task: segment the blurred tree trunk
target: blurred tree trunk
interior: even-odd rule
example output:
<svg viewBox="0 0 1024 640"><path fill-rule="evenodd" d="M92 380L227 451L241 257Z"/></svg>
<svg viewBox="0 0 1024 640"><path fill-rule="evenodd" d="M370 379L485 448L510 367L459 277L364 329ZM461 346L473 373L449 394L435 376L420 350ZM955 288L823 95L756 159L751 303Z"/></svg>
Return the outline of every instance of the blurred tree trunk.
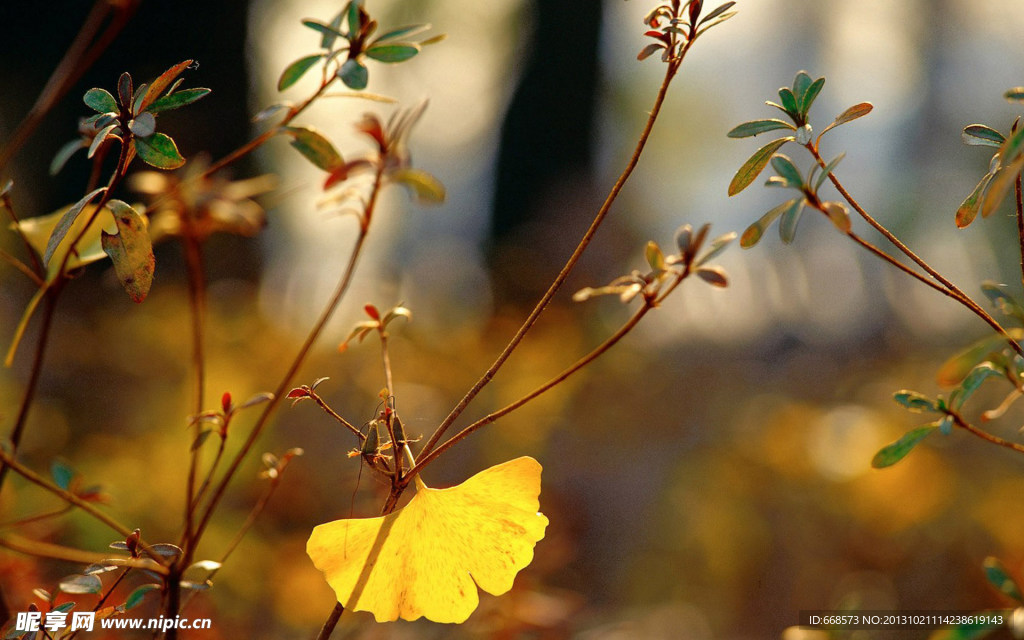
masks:
<svg viewBox="0 0 1024 640"><path fill-rule="evenodd" d="M585 220L592 212L594 197L591 174L599 80L598 46L601 26L601 3L594 0L533 0L534 31L525 57L527 61L502 126L492 218L490 257L497 296L512 302L527 302L546 286L569 252L577 234L575 220Z"/></svg>

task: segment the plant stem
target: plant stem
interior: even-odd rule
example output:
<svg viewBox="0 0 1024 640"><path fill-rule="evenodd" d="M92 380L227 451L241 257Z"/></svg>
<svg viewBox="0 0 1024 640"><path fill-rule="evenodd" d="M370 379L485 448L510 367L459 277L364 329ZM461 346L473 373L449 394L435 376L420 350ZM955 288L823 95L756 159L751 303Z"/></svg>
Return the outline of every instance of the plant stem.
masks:
<svg viewBox="0 0 1024 640"><path fill-rule="evenodd" d="M50 333L55 315L56 307L62 284L56 284L44 293L44 305L42 321L28 380L19 407L17 416L9 438L11 445L11 455L15 455L21 441L41 375ZM8 472L8 466L6 461L0 461L0 489L1 491Z"/></svg>
<svg viewBox="0 0 1024 640"><path fill-rule="evenodd" d="M78 507L119 534L126 537L132 533L132 531L103 512L98 510L91 504L83 500L76 495L59 487L23 465L0 446L0 460L9 468L29 482L42 488L57 496L67 503Z"/></svg>
<svg viewBox="0 0 1024 640"><path fill-rule="evenodd" d="M386 417L385 424L391 442L394 459L394 472L391 478L393 492L401 486L403 467L403 443L398 442L394 428L394 413L390 404L395 398L392 371L388 347L388 335L382 326L379 330L379 336L381 347L381 354L385 380L385 387L387 391L387 398L385 398Z"/></svg>
<svg viewBox="0 0 1024 640"><path fill-rule="evenodd" d="M844 187L834 172L829 172L829 179L843 198L857 211L866 222L885 237L896 248L924 270L929 276L942 285L942 288L932 287L943 291L981 318L1000 334L1018 354L1024 356L1024 347L1011 337L999 323L969 296L918 256L913 251L886 228L872 217ZM927 279L875 248L874 252L888 262L899 267L906 272L913 275L923 282L928 283ZM812 144L808 143L806 147L811 153L819 165L824 169L827 165L822 157ZM858 241L864 246L870 248L866 242ZM851 232L851 238L858 239Z"/></svg>
<svg viewBox="0 0 1024 640"><path fill-rule="evenodd" d="M194 226L191 211L186 211L182 213L183 233L182 242L185 256L188 279L188 294L191 322L192 348L192 367L194 380L192 414L199 417L204 408L205 372L204 337L205 289L202 248ZM191 544L195 510L196 476L200 453L200 447L194 446L197 440L202 426L198 420L193 424L189 467L186 484L186 493L184 523L181 539L183 549Z"/></svg>
<svg viewBox="0 0 1024 640"><path fill-rule="evenodd" d="M408 484L409 480L439 456L458 442L480 428L489 424L519 408L545 392L558 385L602 355L629 333L654 306L653 300L645 299L643 306L639 309L613 334L589 353L558 374L523 397L484 417L479 419L463 429L428 454L419 456L416 465L408 472L403 480L403 486Z"/></svg>
<svg viewBox="0 0 1024 640"><path fill-rule="evenodd" d="M9 141L0 153L0 168L5 168L52 108L95 62L128 22L138 6L139 1L121 2L111 2L107 0L97 0L75 38L53 72L28 113L19 125ZM100 32L101 26L111 12L114 16L104 30Z"/></svg>
<svg viewBox="0 0 1024 640"><path fill-rule="evenodd" d="M91 552L49 543L26 539L20 536L10 535L0 537L0 546L26 555L66 561L85 565L102 563L124 567L138 568L148 570L163 575L167 574L168 568L150 559L144 558L122 557L112 557L107 554Z"/></svg>
<svg viewBox="0 0 1024 640"><path fill-rule="evenodd" d="M1019 247L1021 256L1022 285L1024 283L1024 196L1022 196L1022 176L1018 173L1015 182L1015 206L1018 234Z"/></svg>
<svg viewBox="0 0 1024 640"><path fill-rule="evenodd" d="M339 602L336 602L330 614L316 637L316 640L328 640L332 633L345 609L343 605Z"/></svg>
<svg viewBox="0 0 1024 640"><path fill-rule="evenodd" d="M332 73L329 77L324 77L318 90L299 105L291 107L279 123L208 167L200 177L209 176L237 161L257 149L275 136L296 117L302 113L330 87L338 77Z"/></svg>
<svg viewBox="0 0 1024 640"><path fill-rule="evenodd" d="M624 170L612 187L606 199L574 251L553 282L510 341L492 364L439 425L418 455L417 460L429 455L451 425L463 412L469 404L490 381L533 326L567 278L588 246L638 163L666 97L668 88L694 40L689 40L678 57L668 62L665 75L660 86L653 106L631 157Z"/></svg>
<svg viewBox="0 0 1024 640"><path fill-rule="evenodd" d="M335 411L313 389L309 389L309 398L313 400L321 409L359 438L360 442L364 441L366 436L356 427Z"/></svg>
<svg viewBox="0 0 1024 640"><path fill-rule="evenodd" d="M292 381L326 325L334 313L349 287L364 246L380 190L382 186L386 158L381 158L375 177L371 193L361 220L359 234L350 255L348 263L332 296L325 306L316 322L275 390L273 398L269 401L254 425L249 435L225 472L220 482L213 491L210 500L194 533L194 540L196 544L208 525L213 513L224 495L228 485L268 423L271 415L286 395Z"/></svg>
<svg viewBox="0 0 1024 640"><path fill-rule="evenodd" d="M1024 445L1006 440L1000 437L982 430L965 421L958 413L950 411L949 414L953 416L956 425L984 440L1002 447L1010 449L1019 453L1024 453Z"/></svg>

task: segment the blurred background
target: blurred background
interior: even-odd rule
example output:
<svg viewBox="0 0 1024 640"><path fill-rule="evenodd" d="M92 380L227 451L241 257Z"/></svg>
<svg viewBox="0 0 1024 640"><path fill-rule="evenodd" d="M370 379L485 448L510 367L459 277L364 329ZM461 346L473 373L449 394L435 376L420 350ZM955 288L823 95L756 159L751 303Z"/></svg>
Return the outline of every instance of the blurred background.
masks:
<svg viewBox="0 0 1024 640"><path fill-rule="evenodd" d="M612 352L556 390L462 443L426 474L430 485L456 484L485 467L528 453L545 465L541 507L552 523L509 597L485 597L470 622L455 628L425 622L374 625L369 614L344 614L341 629L352 638L771 638L795 623L801 609L970 609L1009 606L985 581L980 562L994 554L1018 572L1024 563L1021 460L964 433L932 438L893 469L871 470L873 453L920 422L890 400L901 387L937 394L934 371L952 353L987 333L981 320L846 241L825 221L807 215L793 244L784 247L774 232L749 252L732 246L719 260L731 277L726 291L689 282ZM367 5L384 26L426 21L449 38L401 66L371 65L369 91L397 99L395 106L347 96L325 100L299 119L326 134L347 158L367 149L351 126L367 110L384 115L429 98L429 108L410 140L415 165L436 174L449 190L444 206L417 208L400 189L387 192L357 282L296 384L330 376L318 389L337 411L358 425L373 418L383 380L373 339L339 354L336 347L369 304L410 306L414 320L392 331L397 403L410 436L428 435L496 356L570 252L630 155L664 71L659 60L636 61L652 1L578 0L374 0ZM642 161L586 257L530 337L463 418L472 420L523 395L603 340L630 312L611 297L573 305L570 293L642 267L646 240L669 246L678 225L712 223L712 235L742 230L782 197L756 185L734 198L725 195L734 172L764 140L729 140L725 133L739 122L776 115L764 103L800 69L828 79L811 115L818 131L854 102L872 101L873 113L828 135L823 155L848 154L837 173L864 206L972 296L984 278L1021 285L1010 209L961 231L952 223L955 209L986 170L991 153L960 143L961 127L979 121L1006 132L1020 110L1000 96L1024 81L1024 15L1015 1L740 0L736 17L705 35L682 67ZM93 265L65 291L21 456L38 470L61 458L110 495L112 511L151 540L177 539L189 440L188 308L181 250L174 242L158 246L156 283L148 301L136 307L120 290L108 262ZM1 177L14 179L13 202L21 218L45 214L80 198L89 170L82 153L55 179L45 169L87 110L78 97L92 85L113 89L122 70L144 82L184 58L199 61L184 85L212 87L209 98L160 120L185 155L223 156L262 129L248 119L281 98L276 79L288 62L318 50L319 36L299 23L305 17L329 21L341 4L319 0L144 1L123 33L54 111ZM256 239L215 235L207 246L209 407L226 390L238 399L273 388L339 276L354 236L354 221L319 208L323 174L278 139L232 169L235 178L276 173L281 188L262 198L269 225ZM377 513L385 488L346 454L355 441L310 403L282 408L260 451L304 447L257 526L187 615L215 617L214 629L195 638L308 638L330 612L334 596L303 551L311 527L330 519ZM8 140L89 11L88 3L56 1L45 8L5 2L0 11L7 32L0 44L0 139ZM11 611L25 611L35 587L50 588L76 566L30 560L0 553L0 585ZM208 532L204 557L218 557L263 489L254 455ZM104 549L111 535L78 514L25 529L21 534L90 549ZM8 341L33 288L7 264L0 266L0 335ZM57 504L15 478L0 495L0 524ZM25 348L13 367L0 372L0 428L8 432L31 363ZM1024 415L1011 413L991 430L1013 439ZM316 87L312 72L282 97L299 101ZM254 416L242 414L233 425L236 446ZM0 235L0 249L17 253L16 237ZM978 411L1001 399L982 393ZM811 160L790 150L800 167Z"/></svg>

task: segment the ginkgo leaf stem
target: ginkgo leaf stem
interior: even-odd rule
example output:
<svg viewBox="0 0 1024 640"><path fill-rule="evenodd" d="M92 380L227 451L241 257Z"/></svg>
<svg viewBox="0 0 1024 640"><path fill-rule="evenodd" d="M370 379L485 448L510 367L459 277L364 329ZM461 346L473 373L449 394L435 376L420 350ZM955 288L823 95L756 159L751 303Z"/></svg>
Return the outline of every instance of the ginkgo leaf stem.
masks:
<svg viewBox="0 0 1024 640"><path fill-rule="evenodd" d="M359 232L344 269L334 292L324 307L287 370L278 383L271 400L267 402L247 437L212 493L193 536L193 548L203 534L211 519L230 482L268 424L271 416L287 394L291 384L314 344L333 315L349 288L363 250L383 182L386 158L380 158L373 185L360 224Z"/></svg>

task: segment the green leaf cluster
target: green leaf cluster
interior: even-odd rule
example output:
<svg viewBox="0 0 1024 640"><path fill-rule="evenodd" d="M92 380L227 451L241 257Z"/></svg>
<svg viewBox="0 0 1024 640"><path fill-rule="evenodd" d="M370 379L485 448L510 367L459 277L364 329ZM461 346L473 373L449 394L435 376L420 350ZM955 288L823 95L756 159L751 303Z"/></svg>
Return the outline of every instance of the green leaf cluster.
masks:
<svg viewBox="0 0 1024 640"><path fill-rule="evenodd" d="M650 271L633 270L630 274L616 278L607 285L595 288L587 287L576 292L572 298L577 302L604 295L617 295L622 303L628 303L641 294L651 304L655 304L668 293L665 287L672 287L693 273L713 287L724 288L728 286L728 276L720 266L706 264L712 259L719 255L737 235L731 232L718 237L711 241L706 251L701 252L711 226L707 224L696 230L688 224L678 228L675 237L678 252L667 255L655 241L648 241L643 252Z"/></svg>
<svg viewBox="0 0 1024 640"><path fill-rule="evenodd" d="M130 144L130 153L137 154L144 162L158 169L173 169L182 166L185 162L172 138L156 131L156 115L192 104L210 93L210 88L179 89L182 79L178 77L194 63L189 59L170 67L150 84L143 84L134 89L131 74L123 73L119 78L116 96L103 88L91 88L83 95L83 102L96 113L82 120L80 128L82 138L67 143L56 154L49 170L55 175L78 149L88 148L87 158L93 158L106 143L116 140L120 145Z"/></svg>
<svg viewBox="0 0 1024 640"><path fill-rule="evenodd" d="M288 65L279 78L278 89L282 91L297 83L308 71L319 63L323 63L325 77L334 75L350 88L359 92L368 86L369 71L365 63L366 57L384 63L399 63L413 58L427 45L442 40L443 35L417 41L412 38L430 29L430 25L422 24L404 26L392 29L374 37L378 29L378 22L369 15L361 0L351 0L328 22L311 19L302 20L302 24L320 34L321 38L320 47L323 51L301 57ZM332 72L328 73L331 64L335 65Z"/></svg>
<svg viewBox="0 0 1024 640"><path fill-rule="evenodd" d="M834 119L812 143L813 130L808 121L810 109L825 84L825 77L814 79L804 70L796 74L792 87L783 87L778 90L779 102L766 101L767 105L774 107L786 115L789 121L773 118L749 121L735 127L726 134L732 138L745 138L776 130L784 130L794 132L760 147L738 170L730 183L728 193L732 196L742 191L752 183L767 165L775 153L787 142L794 142L815 150L819 147L822 136L831 129L866 115L873 109L870 103L860 103L849 108Z"/></svg>
<svg viewBox="0 0 1024 640"><path fill-rule="evenodd" d="M966 145L991 147L997 149L989 162L989 169L957 209L955 220L958 227L963 228L971 224L980 212L982 217L988 217L999 207L1015 183L1019 181L1024 165L1024 129L1020 125L1021 120L1018 116L1011 126L1009 135L1005 135L993 128L982 124L971 124L963 129L962 140ZM1024 102L1024 88L1016 87L1005 92L1004 97L1011 102Z"/></svg>

